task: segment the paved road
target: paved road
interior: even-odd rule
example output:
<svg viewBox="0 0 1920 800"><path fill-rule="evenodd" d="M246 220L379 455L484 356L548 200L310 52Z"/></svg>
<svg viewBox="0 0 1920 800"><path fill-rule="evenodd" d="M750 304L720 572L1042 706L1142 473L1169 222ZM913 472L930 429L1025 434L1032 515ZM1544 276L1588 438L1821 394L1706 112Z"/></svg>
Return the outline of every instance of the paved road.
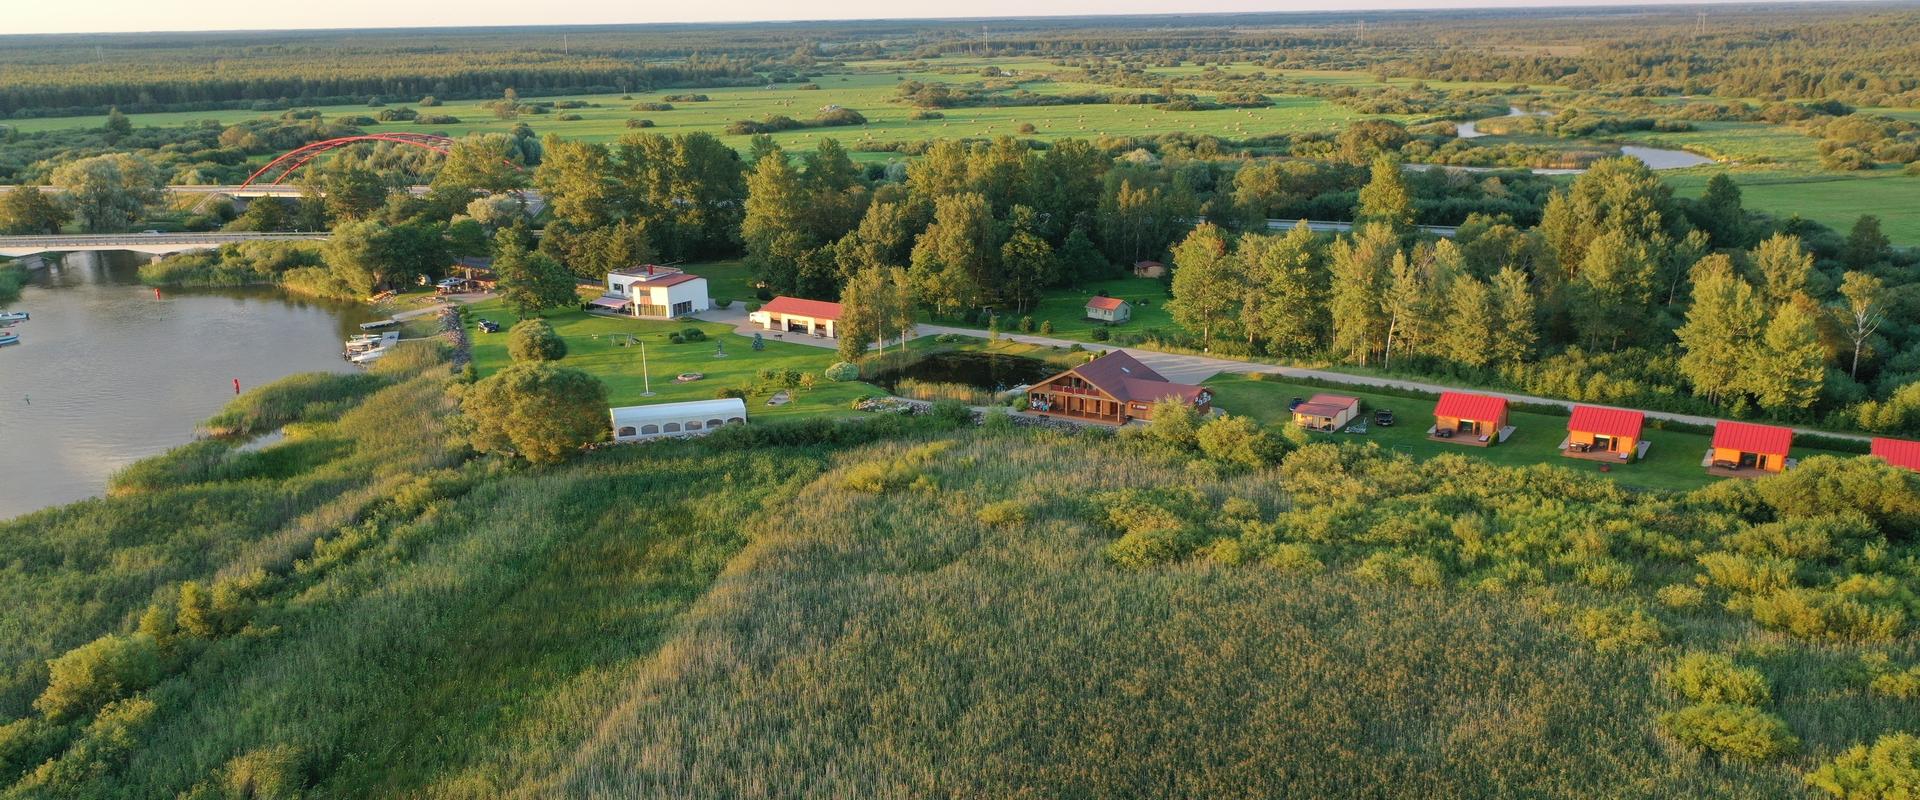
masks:
<svg viewBox="0 0 1920 800"><path fill-rule="evenodd" d="M1196 383L1220 373L1267 373L1293 378L1307 378L1353 386L1388 388L1433 393L1464 388L1420 381L1351 374L1317 369L1280 366L1219 357L1170 353L1134 348L1124 348L1143 363L1175 382ZM1578 404L1571 401L1516 393L1479 389L1464 389L1475 393L1501 397L1514 402L1571 408ZM1067 347L1077 344L1092 350L1121 349L1102 345L1028 334L1001 334L1004 339L1039 345ZM1659 411L1644 411L1648 418L1699 425L1712 426L1718 418ZM987 331L934 325L919 325L919 336L949 333L984 337ZM1866 442L1872 438L1864 435L1796 427L1795 432Z"/></svg>

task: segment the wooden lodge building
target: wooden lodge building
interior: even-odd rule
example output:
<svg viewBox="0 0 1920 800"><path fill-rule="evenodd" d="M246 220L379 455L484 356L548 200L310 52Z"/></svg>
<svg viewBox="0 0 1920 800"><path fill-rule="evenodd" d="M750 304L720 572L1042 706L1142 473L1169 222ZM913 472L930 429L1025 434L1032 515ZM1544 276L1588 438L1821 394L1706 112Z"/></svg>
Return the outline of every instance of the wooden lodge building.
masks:
<svg viewBox="0 0 1920 800"><path fill-rule="evenodd" d="M1755 477L1783 472L1787 467L1793 432L1790 428L1731 421L1720 421L1716 424L1711 448L1703 465L1710 474L1723 477Z"/></svg>
<svg viewBox="0 0 1920 800"><path fill-rule="evenodd" d="M1299 427L1313 431L1330 432L1340 430L1360 414L1360 399L1349 396L1321 393L1315 394L1292 410L1293 421Z"/></svg>
<svg viewBox="0 0 1920 800"><path fill-rule="evenodd" d="M1153 404L1164 399L1174 399L1191 406L1203 416L1211 412L1211 392L1202 386L1171 382L1124 351L1115 350L1034 384L1027 391L1028 411L1037 415L1082 420L1122 426L1133 420L1151 420Z"/></svg>
<svg viewBox="0 0 1920 800"><path fill-rule="evenodd" d="M1432 439L1485 447L1504 440L1510 433L1506 399L1494 396L1450 391L1442 393L1435 407L1436 424L1429 434Z"/></svg>
<svg viewBox="0 0 1920 800"><path fill-rule="evenodd" d="M1632 461L1641 458L1645 443L1642 437L1644 413L1640 411L1582 405L1576 405L1569 418L1567 439L1561 445L1562 454L1569 457L1603 461Z"/></svg>

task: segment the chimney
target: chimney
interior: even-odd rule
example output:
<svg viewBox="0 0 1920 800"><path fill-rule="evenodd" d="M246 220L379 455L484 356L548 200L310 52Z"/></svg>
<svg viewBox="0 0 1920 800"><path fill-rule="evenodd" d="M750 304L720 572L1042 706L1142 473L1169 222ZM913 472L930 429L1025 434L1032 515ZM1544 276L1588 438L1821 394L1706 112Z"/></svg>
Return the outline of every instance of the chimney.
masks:
<svg viewBox="0 0 1920 800"><path fill-rule="evenodd" d="M649 276L653 276L655 272L655 267L652 263L647 265L647 273Z"/></svg>

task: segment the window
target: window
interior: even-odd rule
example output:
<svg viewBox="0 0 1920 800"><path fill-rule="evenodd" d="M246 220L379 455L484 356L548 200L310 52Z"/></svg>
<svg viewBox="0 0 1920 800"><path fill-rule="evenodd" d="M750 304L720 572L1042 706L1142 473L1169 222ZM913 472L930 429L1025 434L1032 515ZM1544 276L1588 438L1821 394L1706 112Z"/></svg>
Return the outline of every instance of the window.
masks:
<svg viewBox="0 0 1920 800"><path fill-rule="evenodd" d="M631 437L636 435L636 429L632 426L623 426L618 431L617 436L622 437Z"/></svg>
<svg viewBox="0 0 1920 800"><path fill-rule="evenodd" d="M739 417L735 417L727 419L727 424L739 424L744 423L744 419Z"/></svg>
<svg viewBox="0 0 1920 800"><path fill-rule="evenodd" d="M641 435L655 435L661 432L658 426L654 424L643 425L640 431Z"/></svg>
<svg viewBox="0 0 1920 800"><path fill-rule="evenodd" d="M706 426L708 429L719 427L724 424L722 419L710 419L706 421Z"/></svg>
<svg viewBox="0 0 1920 800"><path fill-rule="evenodd" d="M693 431L702 430L703 427L701 421L687 421L685 429L688 431Z"/></svg>
<svg viewBox="0 0 1920 800"><path fill-rule="evenodd" d="M672 312L674 316L682 316L691 314L693 305L691 301L683 301L672 304Z"/></svg>
<svg viewBox="0 0 1920 800"><path fill-rule="evenodd" d="M674 422L669 422L664 425L662 431L664 433L672 433L681 431L681 427L680 423Z"/></svg>

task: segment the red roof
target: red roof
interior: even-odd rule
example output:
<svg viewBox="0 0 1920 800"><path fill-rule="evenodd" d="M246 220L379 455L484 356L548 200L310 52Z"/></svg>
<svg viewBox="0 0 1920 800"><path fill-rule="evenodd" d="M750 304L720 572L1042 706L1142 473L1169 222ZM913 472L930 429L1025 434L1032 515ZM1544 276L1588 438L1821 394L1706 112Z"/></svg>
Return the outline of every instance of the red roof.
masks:
<svg viewBox="0 0 1920 800"><path fill-rule="evenodd" d="M1435 415L1439 417L1447 417L1478 421L1498 421L1504 416L1506 408L1505 398L1458 392L1443 392L1436 406Z"/></svg>
<svg viewBox="0 0 1920 800"><path fill-rule="evenodd" d="M1920 442L1896 439L1875 437L1871 443L1871 454L1893 465L1920 471Z"/></svg>
<svg viewBox="0 0 1920 800"><path fill-rule="evenodd" d="M672 286L695 280L700 280L701 276L685 273L669 273L656 276L640 282L650 287L655 286Z"/></svg>
<svg viewBox="0 0 1920 800"><path fill-rule="evenodd" d="M778 296L764 305L760 311L831 320L838 320L842 313L842 306L838 303Z"/></svg>
<svg viewBox="0 0 1920 800"><path fill-rule="evenodd" d="M1088 300L1085 307L1103 310L1110 311L1117 310L1127 302L1118 298L1097 296Z"/></svg>
<svg viewBox="0 0 1920 800"><path fill-rule="evenodd" d="M1617 437L1639 438L1644 424L1644 415L1641 411L1578 405L1573 409L1568 425L1568 430Z"/></svg>
<svg viewBox="0 0 1920 800"><path fill-rule="evenodd" d="M1719 421L1716 426L1712 442L1713 447L1747 453L1764 454L1785 456L1791 447L1792 430L1788 428L1732 421Z"/></svg>

